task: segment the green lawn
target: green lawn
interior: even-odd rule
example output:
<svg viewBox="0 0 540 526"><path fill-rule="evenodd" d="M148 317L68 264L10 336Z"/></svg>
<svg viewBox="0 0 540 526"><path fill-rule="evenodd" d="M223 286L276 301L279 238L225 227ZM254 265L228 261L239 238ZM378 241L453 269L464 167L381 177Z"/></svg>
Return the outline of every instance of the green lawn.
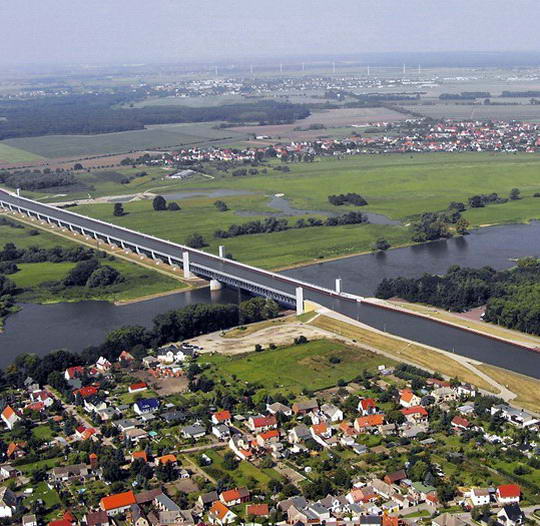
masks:
<svg viewBox="0 0 540 526"><path fill-rule="evenodd" d="M54 437L54 433L48 424L42 424L44 425L39 425L32 429L32 433L35 438L43 440L50 440Z"/></svg>
<svg viewBox="0 0 540 526"><path fill-rule="evenodd" d="M339 379L350 381L365 369L372 369L381 363L381 358L368 351L329 340L317 340L305 344L234 356L217 355L201 357L201 361L214 365L212 372L217 377L231 379L233 375L240 380L260 384L269 389L285 389L299 393L303 389L318 390L336 385ZM341 359L339 363L330 363L331 356Z"/></svg>

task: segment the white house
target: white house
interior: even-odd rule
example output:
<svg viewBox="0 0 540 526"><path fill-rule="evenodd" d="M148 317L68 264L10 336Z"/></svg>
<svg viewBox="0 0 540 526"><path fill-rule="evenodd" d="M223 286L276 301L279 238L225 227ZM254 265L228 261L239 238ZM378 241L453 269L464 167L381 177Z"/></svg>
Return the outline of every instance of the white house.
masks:
<svg viewBox="0 0 540 526"><path fill-rule="evenodd" d="M11 406L7 405L2 412L1 415L2 420L8 428L8 429L12 430L14 426L21 418L15 410Z"/></svg>
<svg viewBox="0 0 540 526"><path fill-rule="evenodd" d="M471 504L475 507L485 505L490 503L490 497L489 490L485 488L472 488L470 495Z"/></svg>
<svg viewBox="0 0 540 526"><path fill-rule="evenodd" d="M15 494L9 488L5 487L0 487L0 518L8 518L12 517L15 512L17 508L17 498Z"/></svg>

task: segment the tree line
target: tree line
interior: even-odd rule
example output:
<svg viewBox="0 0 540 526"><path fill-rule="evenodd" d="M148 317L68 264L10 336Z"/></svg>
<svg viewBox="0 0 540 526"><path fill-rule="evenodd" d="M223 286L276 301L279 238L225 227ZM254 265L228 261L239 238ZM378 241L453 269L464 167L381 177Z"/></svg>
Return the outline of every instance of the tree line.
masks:
<svg viewBox="0 0 540 526"><path fill-rule="evenodd" d="M364 206L368 204L364 197L356 193L349 193L345 194L333 195L328 196L328 201L335 206L339 206L347 204L357 206Z"/></svg>
<svg viewBox="0 0 540 526"><path fill-rule="evenodd" d="M460 312L485 305L484 320L529 333L540 335L540 259L530 257L520 259L515 267L507 270L497 271L488 266L477 269L465 268L455 265L450 267L444 276L425 274L419 278L386 278L378 285L375 296L381 298L399 297L409 301L429 304L452 311Z"/></svg>
<svg viewBox="0 0 540 526"><path fill-rule="evenodd" d="M136 100L137 95L129 93L117 93L113 94L73 94L57 97L23 100L0 100L0 114L6 118L0 121L0 140L17 137L34 136L53 134L92 134L141 129L146 125L188 122L201 122L224 121L233 123L252 122L263 124L278 124L291 123L298 119L302 119L310 115L309 108L305 105L271 101L259 101L243 104L231 104L213 107L161 106L147 106L139 108L121 107L127 103Z"/></svg>
<svg viewBox="0 0 540 526"><path fill-rule="evenodd" d="M0 171L0 182L12 188L18 188L31 191L62 186L68 186L76 183L75 177L70 173L42 173L39 171L25 171L12 173L5 171Z"/></svg>
<svg viewBox="0 0 540 526"><path fill-rule="evenodd" d="M294 229L306 228L320 226L336 226L354 224L358 224L367 222L367 218L363 213L352 211L338 216L331 216L324 220L316 218L310 217L306 219L302 218L298 219L294 224L290 224L287 219L270 217L263 220L256 220L241 224L231 224L227 230L216 230L214 234L215 238L228 238L246 235L277 232Z"/></svg>

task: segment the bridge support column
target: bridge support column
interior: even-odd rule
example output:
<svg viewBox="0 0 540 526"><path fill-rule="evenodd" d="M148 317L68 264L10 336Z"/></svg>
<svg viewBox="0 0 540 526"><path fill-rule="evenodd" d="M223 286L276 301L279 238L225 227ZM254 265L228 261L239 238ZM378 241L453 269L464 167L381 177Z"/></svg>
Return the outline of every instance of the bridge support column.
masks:
<svg viewBox="0 0 540 526"><path fill-rule="evenodd" d="M220 281L213 279L210 282L210 290L212 291L221 290L222 288L222 284Z"/></svg>
<svg viewBox="0 0 540 526"><path fill-rule="evenodd" d="M219 245L219 257L221 258L225 258L225 247L223 245Z"/></svg>
<svg viewBox="0 0 540 526"><path fill-rule="evenodd" d="M335 290L337 293L341 293L342 291L342 279L340 278L336 278L335 283Z"/></svg>
<svg viewBox="0 0 540 526"><path fill-rule="evenodd" d="M193 275L190 270L190 261L189 252L185 251L182 254L183 264L184 278L187 279L193 278Z"/></svg>
<svg viewBox="0 0 540 526"><path fill-rule="evenodd" d="M296 314L299 315L303 314L304 310L304 291L302 287L296 287Z"/></svg>

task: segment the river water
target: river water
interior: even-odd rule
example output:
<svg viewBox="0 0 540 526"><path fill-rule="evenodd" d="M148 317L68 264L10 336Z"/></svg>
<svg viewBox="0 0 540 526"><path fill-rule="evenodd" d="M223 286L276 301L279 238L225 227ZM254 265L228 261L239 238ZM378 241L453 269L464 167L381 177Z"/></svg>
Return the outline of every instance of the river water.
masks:
<svg viewBox="0 0 540 526"><path fill-rule="evenodd" d="M540 222L533 222L527 225L510 225L477 230L465 237L439 241L427 244L391 250L382 254L369 254L320 263L286 271L284 274L333 289L335 277L342 277L344 291L365 296L373 295L376 286L385 277L418 276L425 272L444 273L451 264L475 267L489 265L497 269L509 268L517 257L540 255ZM213 301L225 303L238 301L237 292L225 289L212 293L207 289L202 289L118 307L105 302L88 302L44 305L23 305L22 310L7 319L5 331L0 337L0 367L9 364L17 354L24 352L43 354L58 347L79 351L90 345L100 343L110 330L129 324L138 324L148 327L158 313L192 303ZM422 319L398 314L362 304L356 311L348 314L376 327L431 345L445 349L540 378L540 353L520 349Z"/></svg>

